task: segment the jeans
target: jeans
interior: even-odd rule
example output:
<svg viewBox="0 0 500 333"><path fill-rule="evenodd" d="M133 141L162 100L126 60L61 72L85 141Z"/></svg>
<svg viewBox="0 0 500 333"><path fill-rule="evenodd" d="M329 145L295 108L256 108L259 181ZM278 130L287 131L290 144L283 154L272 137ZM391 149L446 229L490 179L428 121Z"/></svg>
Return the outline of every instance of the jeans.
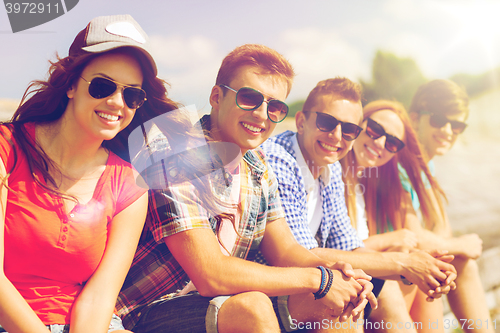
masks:
<svg viewBox="0 0 500 333"><path fill-rule="evenodd" d="M374 286L372 291L377 298L381 291L385 282L385 280L383 280L376 278L372 278L371 283L372 281L373 286ZM368 303L365 308L364 313L364 318L365 320L368 319L372 311L371 305L372 304Z"/></svg>
<svg viewBox="0 0 500 333"><path fill-rule="evenodd" d="M120 318L114 314L111 320L108 332L111 332L117 330L124 330L122 323ZM47 327L51 333L69 333L69 325L54 324L52 325L47 325ZM6 332L2 327L1 325L0 328L0 332Z"/></svg>

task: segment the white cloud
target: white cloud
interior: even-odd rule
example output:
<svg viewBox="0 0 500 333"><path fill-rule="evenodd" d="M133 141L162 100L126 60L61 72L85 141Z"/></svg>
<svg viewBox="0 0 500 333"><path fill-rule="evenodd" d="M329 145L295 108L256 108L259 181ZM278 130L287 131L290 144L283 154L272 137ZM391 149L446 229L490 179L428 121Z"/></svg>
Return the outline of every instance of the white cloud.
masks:
<svg viewBox="0 0 500 333"><path fill-rule="evenodd" d="M426 76L430 78L445 77L461 72L478 73L485 71L498 65L499 44L500 28L497 17L500 3L488 0L469 1L447 0L386 0L383 7L385 13L394 26L399 26L397 31L386 31L385 40L378 39L383 48L395 53L400 56L410 56L415 59ZM421 29L416 28L420 25Z"/></svg>
<svg viewBox="0 0 500 333"><path fill-rule="evenodd" d="M290 97L288 101L305 98L310 90L321 80L337 76L344 76L356 81L360 77L366 77L369 72L369 64L362 60L358 50L340 37L336 32L314 28L306 29L290 29L281 34L279 49L294 66L297 76ZM195 104L198 109L209 110L208 99L210 90L214 83L220 63L225 55L216 42L206 37L197 36L183 37L176 35L151 37L152 53L158 64L159 70L159 76L167 80L171 84L170 97L185 104Z"/></svg>
<svg viewBox="0 0 500 333"><path fill-rule="evenodd" d="M169 67L179 66L182 67L188 67L195 63L202 63L211 60L215 55L216 46L215 42L203 36L198 36L184 37L180 35L171 35L165 36L159 35L155 35L150 37L152 51L153 55L161 65Z"/></svg>
<svg viewBox="0 0 500 333"><path fill-rule="evenodd" d="M425 17L428 13L425 8L427 1L421 0L386 0L382 6L384 11L394 18L400 21L414 21L419 20Z"/></svg>
<svg viewBox="0 0 500 333"><path fill-rule="evenodd" d="M178 35L155 35L150 37L152 52L153 56L157 62L159 69L159 76L171 84L171 88L169 91L169 97L186 105L194 104L199 109L207 110L208 106L208 97L216 77L218 69L223 55L219 50L215 41L203 36L195 36L185 37Z"/></svg>
<svg viewBox="0 0 500 333"><path fill-rule="evenodd" d="M344 76L356 82L359 77L364 76L369 72L369 66L362 60L358 50L342 38L334 31L315 28L307 28L305 29L290 29L282 33L281 41L283 53L288 59L294 67L297 75L291 94L290 100L297 98L305 98L310 90L321 80L338 76Z"/></svg>

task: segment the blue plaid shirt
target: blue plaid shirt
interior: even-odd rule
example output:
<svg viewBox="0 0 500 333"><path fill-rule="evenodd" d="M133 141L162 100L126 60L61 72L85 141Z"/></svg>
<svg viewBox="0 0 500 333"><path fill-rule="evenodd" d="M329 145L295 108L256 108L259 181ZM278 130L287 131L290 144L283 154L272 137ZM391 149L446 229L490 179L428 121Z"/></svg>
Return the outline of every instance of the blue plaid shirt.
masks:
<svg viewBox="0 0 500 333"><path fill-rule="evenodd" d="M273 169L278 180L280 197L286 216L286 220L296 239L300 244L309 249L319 247L332 248L349 251L364 246L356 231L351 224L347 211L344 194L344 184L342 180L342 170L339 162L330 165L331 181L325 186L320 177L320 190L323 201L323 216L318 232L316 236L311 233L307 220L307 195L302 174L296 159L297 154L302 152L294 152L292 138L296 133L287 131L269 139L262 145L269 163Z"/></svg>

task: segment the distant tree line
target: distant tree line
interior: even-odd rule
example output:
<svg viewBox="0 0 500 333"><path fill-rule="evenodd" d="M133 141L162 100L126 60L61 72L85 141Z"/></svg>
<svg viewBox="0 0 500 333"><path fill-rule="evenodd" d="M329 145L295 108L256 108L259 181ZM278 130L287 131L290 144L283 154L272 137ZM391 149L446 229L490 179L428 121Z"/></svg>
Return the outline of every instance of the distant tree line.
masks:
<svg viewBox="0 0 500 333"><path fill-rule="evenodd" d="M360 80L363 90L363 105L377 99L383 99L396 100L400 102L407 108L409 107L412 97L419 86L429 80L422 73L414 59L407 57L399 57L390 52L378 50L375 55L372 66L372 73L371 82ZM475 75L469 74L456 74L449 78L467 90L470 98L500 86L500 67L483 73ZM293 117L297 111L301 110L305 100L299 100L289 105L290 109L289 116Z"/></svg>
<svg viewBox="0 0 500 333"><path fill-rule="evenodd" d="M500 87L500 68L495 68L497 69L490 70L484 73L475 75L462 73L453 75L450 79L465 88L469 95L469 96L473 97L496 88Z"/></svg>
<svg viewBox="0 0 500 333"><path fill-rule="evenodd" d="M408 107L414 94L419 86L427 81L417 64L412 58L401 58L391 53L378 50L376 53L372 67L372 78L370 83L360 79L363 90L364 99L363 102L365 104L378 99L383 99L396 100Z"/></svg>

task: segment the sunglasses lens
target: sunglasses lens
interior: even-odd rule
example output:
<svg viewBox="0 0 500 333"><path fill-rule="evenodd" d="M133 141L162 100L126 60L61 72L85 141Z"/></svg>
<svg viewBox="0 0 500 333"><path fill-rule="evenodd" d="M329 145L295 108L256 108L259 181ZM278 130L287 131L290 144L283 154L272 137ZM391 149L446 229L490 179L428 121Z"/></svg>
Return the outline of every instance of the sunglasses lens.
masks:
<svg viewBox="0 0 500 333"><path fill-rule="evenodd" d="M367 123L366 133L369 137L373 139L377 139L385 134L385 131L382 126L377 123L371 119L369 117Z"/></svg>
<svg viewBox="0 0 500 333"><path fill-rule="evenodd" d="M457 134L458 134L462 133L465 129L467 125L466 123L457 121L450 121L452 127L452 131Z"/></svg>
<svg viewBox="0 0 500 333"><path fill-rule="evenodd" d="M361 131L361 127L351 123L343 123L342 126L342 135L345 140L350 141L356 139L359 135Z"/></svg>
<svg viewBox="0 0 500 333"><path fill-rule="evenodd" d="M436 128L441 128L449 123L451 124L452 130L455 134L459 134L463 132L465 129L467 125L466 123L458 121L450 120L444 115L437 115L435 114L430 116L430 125Z"/></svg>
<svg viewBox="0 0 500 333"><path fill-rule="evenodd" d="M402 149L405 145L402 141L395 137L390 136L386 136L385 148L390 152L395 153Z"/></svg>
<svg viewBox="0 0 500 333"><path fill-rule="evenodd" d="M105 98L111 95L116 91L117 87L116 83L108 79L100 77L96 77L90 82L89 89L89 93L93 98L100 99ZM128 87L123 90L123 97L126 103L129 108L134 109L139 108L143 104L146 97L145 91L138 88Z"/></svg>
<svg viewBox="0 0 500 333"><path fill-rule="evenodd" d="M237 93L236 98L237 106L244 110L253 110L257 108L262 104L264 100L264 96L259 92L250 88L245 87L240 89Z"/></svg>
<svg viewBox="0 0 500 333"><path fill-rule="evenodd" d="M429 118L430 121L430 125L436 128L440 128L444 126L448 123L448 119L443 115L433 115Z"/></svg>
<svg viewBox="0 0 500 333"><path fill-rule="evenodd" d="M325 132L329 132L335 129L339 123L337 119L327 114L319 112L315 113L317 114L316 124L319 130Z"/></svg>
<svg viewBox="0 0 500 333"><path fill-rule="evenodd" d="M94 98L99 99L104 98L109 96L115 92L117 88L117 85L113 82L107 79L98 77L93 79L92 80L89 86L89 94Z"/></svg>
<svg viewBox="0 0 500 333"><path fill-rule="evenodd" d="M366 134L371 138L375 140L383 136L387 137L386 138L385 143L385 149L392 153L395 153L402 149L405 145L403 141L396 137L391 135L387 134L382 126L370 118L368 118L367 123Z"/></svg>
<svg viewBox="0 0 500 333"><path fill-rule="evenodd" d="M287 116L288 112L288 106L284 102L277 100L270 100L268 103L268 109L267 107L268 115L269 119L273 122L277 123L280 122Z"/></svg>
<svg viewBox="0 0 500 333"><path fill-rule="evenodd" d="M146 94L144 90L136 88L128 87L124 89L123 93L123 97L126 103L129 108L134 109L141 107L145 100L146 96Z"/></svg>

